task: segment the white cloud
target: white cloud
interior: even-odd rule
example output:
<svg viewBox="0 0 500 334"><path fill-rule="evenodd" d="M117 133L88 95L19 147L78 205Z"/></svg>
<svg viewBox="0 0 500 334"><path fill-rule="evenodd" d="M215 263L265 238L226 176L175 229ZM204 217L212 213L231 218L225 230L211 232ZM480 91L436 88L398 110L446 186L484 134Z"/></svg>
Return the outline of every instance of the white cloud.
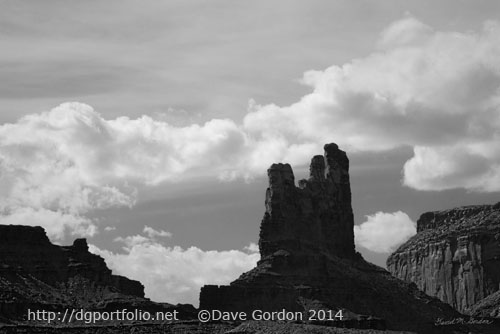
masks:
<svg viewBox="0 0 500 334"><path fill-rule="evenodd" d="M60 240L64 237L65 233L78 236L85 236L89 237L95 235L97 232L97 227L92 221L85 217L77 215L64 213L57 211L48 210L43 208L35 209L28 207L20 207L0 217L0 223L6 225L19 225L42 226L45 230L49 238L53 240Z"/></svg>
<svg viewBox="0 0 500 334"><path fill-rule="evenodd" d="M245 250L251 253L258 253L259 251L259 246L255 243L250 243L248 246L244 247Z"/></svg>
<svg viewBox="0 0 500 334"><path fill-rule="evenodd" d="M224 181L263 175L270 163L286 161L295 165L304 164L328 142L336 142L346 151L379 151L404 146L414 147L415 156L404 165L404 185L423 190L440 190L460 187L480 191L500 191L500 155L497 143L500 135L500 25L496 22L487 22L481 31L464 33L436 31L411 16L390 25L381 35L379 45L382 50L339 66L334 65L322 71L307 71L302 81L311 86L312 92L290 106L262 105L252 102L241 124L228 119L214 119L203 124L176 126L150 117L105 119L89 106L77 103L66 103L50 111L26 116L15 123L0 125L0 223L9 220L9 215L20 210L51 211L82 221L82 225L65 223L53 224L53 235L61 236L66 229L70 232L86 231L89 222L82 218L90 210L115 206L134 206L137 196L136 185L152 186L163 182L177 182L194 177L216 177Z"/></svg>
<svg viewBox="0 0 500 334"><path fill-rule="evenodd" d="M441 147L426 147L416 146L414 149L414 157L407 161L404 166L405 178L405 185L421 190L439 190L460 187L471 189L491 191L499 191L500 171L499 165L500 159L500 152L497 147L499 140L493 142L487 143L482 143L478 145L452 145Z"/></svg>
<svg viewBox="0 0 500 334"><path fill-rule="evenodd" d="M378 42L378 46L383 49L390 49L398 47L416 45L423 43L429 38L433 32L433 29L429 26L421 22L411 15L407 15L404 19L399 20L393 23L382 32Z"/></svg>
<svg viewBox="0 0 500 334"><path fill-rule="evenodd" d="M22 224L38 224L36 217L30 222L21 220L23 216L15 212L57 212L66 220L56 219L51 226L51 238L61 239L66 232L89 235L85 226L95 224L82 217L91 210L116 206L132 206L136 203L137 191L133 184L153 185L167 180L175 182L184 177L217 174L238 160L230 157L241 153L241 148L245 140L244 135L231 120L213 120L201 125L192 125L185 127L174 127L146 116L132 121L124 116L113 120L105 120L89 106L81 103L66 103L47 112L25 116L16 123L0 125L0 223L7 223L15 220ZM70 215L75 223L70 225L67 221Z"/></svg>
<svg viewBox="0 0 500 334"><path fill-rule="evenodd" d="M140 281L144 284L146 297L159 302L198 304L200 289L204 284L227 284L255 266L260 257L258 252L245 252L237 250L221 251L204 251L196 247L190 247L186 249L177 246L173 247L167 247L152 239L139 235L115 239L125 243L124 253L114 253L107 250L102 250L93 245L89 246L90 251L103 257L110 268L116 273Z"/></svg>
<svg viewBox="0 0 500 334"><path fill-rule="evenodd" d="M147 236L141 235L137 235L124 237L117 237L113 240L117 242L121 242L126 245L122 248L127 251L130 251L134 246L148 244L153 244L157 242L157 237L169 238L173 235L171 233L163 230L158 231L146 225L143 230L143 233Z"/></svg>
<svg viewBox="0 0 500 334"><path fill-rule="evenodd" d="M135 246L143 244L151 243L152 241L151 239L142 235L135 235L133 236L128 236L124 238L122 237L117 237L113 240L116 242L122 242L125 246L122 248L125 250L129 250L133 248Z"/></svg>
<svg viewBox="0 0 500 334"><path fill-rule="evenodd" d="M264 154L301 160L298 147L334 141L348 151L379 151L404 146L415 147L415 157L408 162L404 170L404 183L414 188L439 190L454 188L463 188L481 191L500 191L500 183L495 181L500 173L500 152L497 145L500 133L500 25L496 22L487 22L481 31L474 33L444 32L436 31L411 16L393 24L382 33L380 42L384 50L339 66L332 66L323 71L308 71L302 81L313 88L313 92L294 104L284 107L273 105L257 106L244 118L244 126L250 137L258 140L262 148L271 146ZM473 157L476 162L461 166L462 162ZM449 154L441 154L448 151L454 151ZM423 147L427 153L423 156ZM439 160L439 166L434 165Z"/></svg>
<svg viewBox="0 0 500 334"><path fill-rule="evenodd" d="M412 236L416 234L416 225L405 212L398 211L393 213L376 212L376 214L366 216L367 220L361 224L354 226L355 241L356 245L363 247L374 252L383 253L388 253L393 251L400 245L406 241Z"/></svg>
<svg viewBox="0 0 500 334"><path fill-rule="evenodd" d="M172 235L171 233L163 230L158 231L146 225L143 230L143 234L144 232L149 238L162 237L171 237Z"/></svg>

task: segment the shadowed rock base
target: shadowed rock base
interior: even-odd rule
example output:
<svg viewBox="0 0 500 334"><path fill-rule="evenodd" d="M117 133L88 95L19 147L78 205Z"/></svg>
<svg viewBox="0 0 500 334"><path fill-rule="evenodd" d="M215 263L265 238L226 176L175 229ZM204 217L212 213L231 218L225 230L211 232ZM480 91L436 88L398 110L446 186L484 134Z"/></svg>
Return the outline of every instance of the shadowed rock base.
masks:
<svg viewBox="0 0 500 334"><path fill-rule="evenodd" d="M269 183L265 201L266 211L262 220L259 243L261 258L256 267L227 286L203 286L200 296L200 308L230 311L243 311L250 313L254 310L277 311L282 310L307 312L314 309L342 310L346 320L357 326L416 331L422 333L441 333L443 329L438 329L433 325L437 319L459 317L458 313L448 305L419 291L415 285L407 283L393 277L385 270L367 262L355 251L353 230L354 226L349 175L349 161L345 152L341 151L336 144L327 144L324 155L312 157L309 180L300 180L296 188L292 168L287 164L273 164L268 170Z"/></svg>
<svg viewBox="0 0 500 334"><path fill-rule="evenodd" d="M90 253L85 239L77 239L72 246L58 246L51 243L47 237L43 228L17 225L0 225L0 323L5 322L9 323L27 320L28 311L43 310L64 313L66 309L78 309L108 311L141 309L154 312L176 308L185 316L189 314L193 318L194 307L154 303L144 297L144 288L141 283L122 276L114 275L100 256Z"/></svg>

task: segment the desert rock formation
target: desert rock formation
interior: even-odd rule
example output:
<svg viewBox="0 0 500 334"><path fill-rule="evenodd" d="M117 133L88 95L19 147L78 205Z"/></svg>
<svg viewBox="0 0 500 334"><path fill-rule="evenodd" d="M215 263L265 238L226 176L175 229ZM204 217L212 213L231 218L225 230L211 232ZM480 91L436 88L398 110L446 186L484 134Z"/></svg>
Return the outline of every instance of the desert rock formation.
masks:
<svg viewBox="0 0 500 334"><path fill-rule="evenodd" d="M162 310L165 305L156 304L144 298L144 286L139 282L113 274L100 256L90 253L85 239L78 239L70 246L58 246L51 243L47 237L43 228L39 227L12 225L0 225L0 322L8 322L12 320L22 320L26 318L28 309L54 311L66 308L79 308L105 310L115 310L121 308L138 308L146 310Z"/></svg>
<svg viewBox="0 0 500 334"><path fill-rule="evenodd" d="M430 295L435 296L462 312L468 313L474 305L486 297L498 291L500 283L500 203L493 205L484 205L466 206L448 210L424 213L417 222L417 234L402 246L387 259L388 270L397 277L409 282L413 282L423 291Z"/></svg>
<svg viewBox="0 0 500 334"><path fill-rule="evenodd" d="M460 316L450 306L419 291L416 286L395 278L386 270L365 261L360 254L355 252L353 230L354 226L349 175L349 161L345 152L339 149L336 144L327 144L324 155L312 157L309 180L300 180L296 187L292 168L287 164L273 164L268 170L269 186L266 192L265 213L261 225L259 245L261 256L256 268L242 275L228 286L204 286L200 295L200 308L234 311L273 310L301 311L313 309L343 310L348 320L361 320L354 325L377 327L386 326L390 329L412 330L424 333L433 333L436 318L446 318Z"/></svg>

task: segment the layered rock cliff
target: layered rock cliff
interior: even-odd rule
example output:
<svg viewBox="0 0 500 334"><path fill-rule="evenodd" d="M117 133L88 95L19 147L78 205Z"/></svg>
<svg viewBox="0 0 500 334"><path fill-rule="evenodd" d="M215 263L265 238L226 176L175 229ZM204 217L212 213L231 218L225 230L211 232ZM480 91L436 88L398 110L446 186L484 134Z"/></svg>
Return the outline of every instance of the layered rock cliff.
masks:
<svg viewBox="0 0 500 334"><path fill-rule="evenodd" d="M472 306L499 289L500 279L500 203L493 205L484 205L468 206L442 211L424 213L417 222L417 234L390 256L387 261L387 267L392 274L406 281L415 283L420 289L430 295L435 296L462 312L468 313Z"/></svg>
<svg viewBox="0 0 500 334"><path fill-rule="evenodd" d="M98 285L107 286L125 294L144 298L144 288L140 282L116 275L112 275L111 270L107 268L103 258L88 251L88 246L85 239L76 239L72 246L61 246L53 245L47 237L43 228L39 227L4 225L0 225L0 276L9 279L15 279L19 276L32 276L50 285L55 285L67 282L71 278L77 276L88 279Z"/></svg>
<svg viewBox="0 0 500 334"><path fill-rule="evenodd" d="M144 297L144 286L139 282L113 274L100 256L90 253L85 239L76 239L72 246L58 246L51 243L47 237L43 228L39 227L12 225L0 225L0 322L12 319L26 319L27 309L58 310L68 307L73 307L91 309L115 309L119 307L141 307L145 309L162 309Z"/></svg>
<svg viewBox="0 0 500 334"><path fill-rule="evenodd" d="M275 311L285 309L289 311L307 311L313 309L342 310L346 318L357 326L411 330L432 334L435 329L433 325L436 319L460 316L450 306L426 295L414 286L392 277L389 272L363 260L360 254L355 252L353 232L354 227L349 176L349 161L346 154L334 144L327 144L324 156L312 157L309 180L300 180L296 187L292 168L287 164L273 164L268 170L269 186L266 192L265 213L261 225L259 245L261 256L256 268L242 275L228 286L204 286L200 295L200 308L251 312L255 310ZM360 319L371 319L363 323Z"/></svg>

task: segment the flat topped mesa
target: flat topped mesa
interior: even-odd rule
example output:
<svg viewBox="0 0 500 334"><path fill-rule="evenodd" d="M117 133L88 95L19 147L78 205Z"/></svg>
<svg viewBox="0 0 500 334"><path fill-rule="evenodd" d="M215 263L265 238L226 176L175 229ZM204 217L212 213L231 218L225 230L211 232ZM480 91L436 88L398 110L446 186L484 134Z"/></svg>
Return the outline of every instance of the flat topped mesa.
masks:
<svg viewBox="0 0 500 334"><path fill-rule="evenodd" d="M481 301L488 296L500 290L500 203L493 205L472 205L425 213L421 215L417 222L417 234L397 249L387 260L387 267L393 275L408 282L412 282L429 295L434 296L451 305L461 312L468 313L472 310L478 311L485 310L495 311L494 299L483 305Z"/></svg>
<svg viewBox="0 0 500 334"><path fill-rule="evenodd" d="M284 250L292 254L316 253L351 258L355 255L353 228L354 224L351 203L351 195L349 177L349 161L345 152L340 150L336 144L328 144L324 146L325 156L315 155L311 160L309 180L299 180L299 187L295 187L293 171L289 164L273 164L268 170L269 186L266 192L266 211L262 221L259 244L262 257L271 256L279 250Z"/></svg>
<svg viewBox="0 0 500 334"><path fill-rule="evenodd" d="M488 213L495 211L500 211L500 202L494 205L470 205L446 210L431 212L427 212L421 215L417 222L417 232L422 232L426 230L438 228L444 228L450 225L455 225L460 221L466 221L470 218L479 214ZM468 225L466 224L458 224L459 225Z"/></svg>

